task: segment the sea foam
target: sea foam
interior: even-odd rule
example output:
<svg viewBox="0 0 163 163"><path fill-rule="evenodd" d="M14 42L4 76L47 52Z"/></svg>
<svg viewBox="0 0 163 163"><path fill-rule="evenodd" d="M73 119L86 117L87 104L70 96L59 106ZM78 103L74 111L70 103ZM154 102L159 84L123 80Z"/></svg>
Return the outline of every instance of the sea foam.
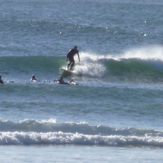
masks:
<svg viewBox="0 0 163 163"><path fill-rule="evenodd" d="M163 147L163 138L161 137L154 137L146 136L142 137L136 136L122 136L112 135L108 136L94 135L87 135L76 133L51 132L43 133L42 132L38 133L34 132L0 132L0 144L3 145L29 145L36 144L40 145L45 144L59 144L63 145L67 144L94 145L118 146L146 146Z"/></svg>

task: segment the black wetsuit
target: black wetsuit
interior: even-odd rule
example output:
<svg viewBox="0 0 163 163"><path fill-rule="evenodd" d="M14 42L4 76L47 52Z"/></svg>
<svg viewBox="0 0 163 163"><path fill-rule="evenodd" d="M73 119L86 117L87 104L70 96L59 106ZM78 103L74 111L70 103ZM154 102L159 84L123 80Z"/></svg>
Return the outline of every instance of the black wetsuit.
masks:
<svg viewBox="0 0 163 163"><path fill-rule="evenodd" d="M3 80L0 79L0 83L3 84L4 84Z"/></svg>
<svg viewBox="0 0 163 163"><path fill-rule="evenodd" d="M70 62L67 67L68 69L71 64L71 69L72 71L72 67L73 67L75 63L74 56L76 54L78 54L78 50L76 49L71 49L67 55L67 59L68 58Z"/></svg>

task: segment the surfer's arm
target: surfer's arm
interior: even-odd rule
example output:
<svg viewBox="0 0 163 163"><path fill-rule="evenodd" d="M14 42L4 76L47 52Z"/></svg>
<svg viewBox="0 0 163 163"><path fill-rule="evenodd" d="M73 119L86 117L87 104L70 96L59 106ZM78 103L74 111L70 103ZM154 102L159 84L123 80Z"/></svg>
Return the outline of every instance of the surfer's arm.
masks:
<svg viewBox="0 0 163 163"><path fill-rule="evenodd" d="M80 63L80 58L79 53L77 53L79 61Z"/></svg>

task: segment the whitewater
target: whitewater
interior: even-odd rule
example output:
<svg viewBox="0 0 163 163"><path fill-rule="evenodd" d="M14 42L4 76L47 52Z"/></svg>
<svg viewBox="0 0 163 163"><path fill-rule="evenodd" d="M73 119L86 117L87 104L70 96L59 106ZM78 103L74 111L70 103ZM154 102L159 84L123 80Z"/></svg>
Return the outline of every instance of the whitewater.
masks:
<svg viewBox="0 0 163 163"><path fill-rule="evenodd" d="M119 1L107 0L61 0L28 0L24 1L20 0L2 0L1 4L0 19L0 74L4 83L0 85L0 150L1 148L0 161L3 163L13 162L14 163L31 162L48 163L52 162L81 163L115 162L122 163L142 163L151 162L160 163L163 158L162 154L163 148L163 130L162 126L163 106L163 45L162 12L163 2L159 0L153 1L149 0L132 2L128 0ZM81 62L78 62L77 56L75 56L75 65L73 73L65 73L60 69L67 67L66 57L69 50L76 45L78 46ZM61 75L66 82L73 79L79 85L62 85L55 82ZM30 81L32 75L36 76L37 82Z"/></svg>

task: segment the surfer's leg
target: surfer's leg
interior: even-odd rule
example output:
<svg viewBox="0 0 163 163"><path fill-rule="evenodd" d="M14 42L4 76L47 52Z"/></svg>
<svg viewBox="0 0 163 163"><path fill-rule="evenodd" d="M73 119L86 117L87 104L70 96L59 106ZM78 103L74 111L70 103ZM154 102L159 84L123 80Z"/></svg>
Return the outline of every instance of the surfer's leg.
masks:
<svg viewBox="0 0 163 163"><path fill-rule="evenodd" d="M70 63L68 65L68 67L70 67L71 71L74 64L74 58L72 57L69 58Z"/></svg>
<svg viewBox="0 0 163 163"><path fill-rule="evenodd" d="M72 62L71 63L71 70L72 70L75 63L74 61Z"/></svg>
<svg viewBox="0 0 163 163"><path fill-rule="evenodd" d="M67 69L68 69L71 63L70 61L68 65L67 64Z"/></svg>
<svg viewBox="0 0 163 163"><path fill-rule="evenodd" d="M71 60L70 56L68 59L69 59L69 62L67 66L67 68L68 70L70 66L72 61Z"/></svg>

